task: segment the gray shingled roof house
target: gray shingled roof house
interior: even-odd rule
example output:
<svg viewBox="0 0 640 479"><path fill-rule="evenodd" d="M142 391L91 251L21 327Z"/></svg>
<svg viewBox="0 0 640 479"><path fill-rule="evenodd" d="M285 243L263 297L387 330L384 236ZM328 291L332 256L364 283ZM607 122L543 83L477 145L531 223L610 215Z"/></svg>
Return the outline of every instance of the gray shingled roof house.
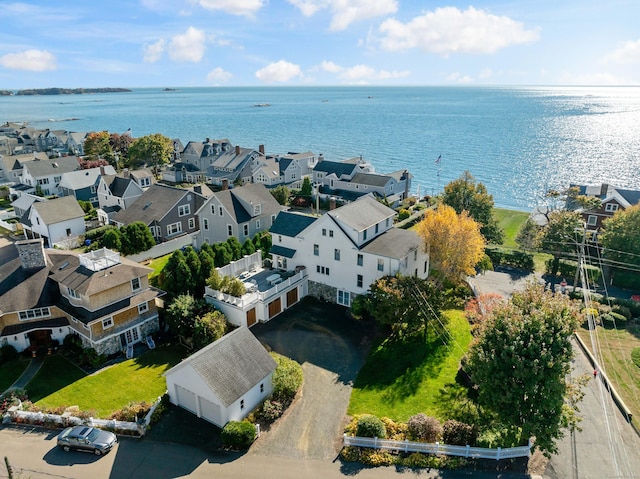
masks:
<svg viewBox="0 0 640 479"><path fill-rule="evenodd" d="M72 195L40 202L34 202L24 214L20 220L27 239L44 238L46 247L57 245L67 248L75 247L78 240L86 231L84 219L84 213L77 201Z"/></svg>
<svg viewBox="0 0 640 479"><path fill-rule="evenodd" d="M277 365L275 361L248 328L241 327L195 353L165 373L169 397L171 402L222 428L228 421L240 421L272 393L272 377Z"/></svg>

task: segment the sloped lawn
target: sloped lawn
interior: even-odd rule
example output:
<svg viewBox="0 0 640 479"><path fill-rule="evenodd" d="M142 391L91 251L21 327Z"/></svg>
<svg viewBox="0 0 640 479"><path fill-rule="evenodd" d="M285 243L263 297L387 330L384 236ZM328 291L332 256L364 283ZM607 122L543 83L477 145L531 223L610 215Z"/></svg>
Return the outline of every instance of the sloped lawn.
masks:
<svg viewBox="0 0 640 479"><path fill-rule="evenodd" d="M43 407L71 406L76 405L82 410L87 411L94 410L98 416L103 418L127 405L131 402L145 401L151 403L165 392L166 384L163 373L179 362L185 355L185 351L181 347L161 346L138 357L115 364L89 376L85 376L80 370L60 356L49 357L43 368L48 365L50 359L58 358L56 362L61 360L67 363L62 369L48 369L48 373L42 369L27 387L30 399L38 406ZM64 376L69 373L62 374L64 369L73 371L74 367L81 374L73 381L69 375L66 380L58 382L59 388L52 384L50 376ZM43 373L50 375L42 377Z"/></svg>
<svg viewBox="0 0 640 479"><path fill-rule="evenodd" d="M448 411L455 406L456 396L464 394L464 388L456 383L456 378L460 360L465 353L471 340L470 326L461 310L449 310L443 313L448 319L448 329L452 338L445 342L437 335L428 335L426 340L420 335L401 341L391 341L387 339L372 348L366 363L360 371L355 381L347 414L372 414L379 417L388 417L396 421L406 421L413 415L421 412L444 420L448 418Z"/></svg>
<svg viewBox="0 0 640 479"><path fill-rule="evenodd" d="M513 248L517 248L518 246L515 239L521 227L526 221L531 213L519 211L499 208L494 208L493 212L498 224L505 231L505 238L503 246Z"/></svg>
<svg viewBox="0 0 640 479"><path fill-rule="evenodd" d="M28 366L29 361L21 358L16 358L0 365L0 393L1 393L11 386L20 376Z"/></svg>

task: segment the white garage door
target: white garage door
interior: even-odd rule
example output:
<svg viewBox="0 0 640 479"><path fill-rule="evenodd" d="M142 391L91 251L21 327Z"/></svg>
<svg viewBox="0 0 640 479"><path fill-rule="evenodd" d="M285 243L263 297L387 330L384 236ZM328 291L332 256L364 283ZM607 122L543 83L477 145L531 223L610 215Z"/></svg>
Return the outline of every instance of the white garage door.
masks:
<svg viewBox="0 0 640 479"><path fill-rule="evenodd" d="M221 406L205 399L206 398L199 397L201 409L202 418L219 426L223 425L221 409Z"/></svg>
<svg viewBox="0 0 640 479"><path fill-rule="evenodd" d="M197 413L196 397L194 393L176 384L176 390L177 394L178 404L182 407L196 414Z"/></svg>

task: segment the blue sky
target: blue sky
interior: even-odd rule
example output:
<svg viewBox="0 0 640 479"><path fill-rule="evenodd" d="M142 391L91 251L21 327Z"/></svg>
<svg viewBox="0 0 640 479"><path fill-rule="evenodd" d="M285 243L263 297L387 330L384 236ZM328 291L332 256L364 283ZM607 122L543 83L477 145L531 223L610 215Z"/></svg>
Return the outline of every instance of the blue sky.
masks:
<svg viewBox="0 0 640 479"><path fill-rule="evenodd" d="M640 85L640 1L634 0L528 0L460 2L456 1L348 0L46 0L18 2L0 1L0 89L59 87L138 87L304 85Z"/></svg>

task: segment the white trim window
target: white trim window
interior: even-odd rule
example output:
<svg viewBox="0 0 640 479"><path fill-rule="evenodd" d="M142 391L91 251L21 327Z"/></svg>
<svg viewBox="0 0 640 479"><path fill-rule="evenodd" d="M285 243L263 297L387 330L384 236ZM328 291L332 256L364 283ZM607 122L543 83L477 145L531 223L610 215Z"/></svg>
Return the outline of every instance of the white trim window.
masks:
<svg viewBox="0 0 640 479"><path fill-rule="evenodd" d="M188 219L188 225L189 229L194 229L195 227L195 217L194 219L193 217Z"/></svg>
<svg viewBox="0 0 640 479"><path fill-rule="evenodd" d="M597 216L595 215L589 215L587 220L587 224L590 226L595 226L597 223Z"/></svg>
<svg viewBox="0 0 640 479"><path fill-rule="evenodd" d="M380 271L384 271L384 259L380 258L379 257L377 264L377 270Z"/></svg>
<svg viewBox="0 0 640 479"><path fill-rule="evenodd" d="M260 219L257 219L256 222L256 229L259 230L260 230L261 226L261 222Z"/></svg>
<svg viewBox="0 0 640 479"><path fill-rule="evenodd" d="M149 311L149 307L147 302L142 303L138 304L138 313L141 314L145 313L145 312Z"/></svg>
<svg viewBox="0 0 640 479"><path fill-rule="evenodd" d="M357 287L359 288L363 288L363 275L359 274L357 276Z"/></svg>
<svg viewBox="0 0 640 479"><path fill-rule="evenodd" d="M131 282L132 291L137 291L141 289L141 285L140 278L136 277L132 279Z"/></svg>
<svg viewBox="0 0 640 479"><path fill-rule="evenodd" d="M204 230L208 230L209 228L209 222L207 218L203 218L203 228Z"/></svg>
<svg viewBox="0 0 640 479"><path fill-rule="evenodd" d="M180 217L189 215L190 213L190 204L187 204L183 205L179 205L178 208L178 214Z"/></svg>
<svg viewBox="0 0 640 479"><path fill-rule="evenodd" d="M44 307L42 308L38 308L22 311L19 312L19 320L22 321L30 320L38 318L47 317L51 315L49 307Z"/></svg>
<svg viewBox="0 0 640 479"><path fill-rule="evenodd" d="M337 293L337 303L344 306L350 307L351 300L351 296L349 291L338 290Z"/></svg>
<svg viewBox="0 0 640 479"><path fill-rule="evenodd" d="M619 205L614 203L607 203L605 206L605 211L608 212L616 212L618 209Z"/></svg>
<svg viewBox="0 0 640 479"><path fill-rule="evenodd" d="M244 236L248 236L249 234L249 225L245 223L244 225L243 223L243 234Z"/></svg>
<svg viewBox="0 0 640 479"><path fill-rule="evenodd" d="M228 224L227 227L228 236L230 237L233 236L233 226L230 224Z"/></svg>
<svg viewBox="0 0 640 479"><path fill-rule="evenodd" d="M182 224L181 222L177 222L169 225L167 225L167 235L169 236L177 234L181 232L182 232Z"/></svg>
<svg viewBox="0 0 640 479"><path fill-rule="evenodd" d="M73 289L69 287L67 287L68 296L74 299L79 299L80 297L80 295Z"/></svg>
<svg viewBox="0 0 640 479"><path fill-rule="evenodd" d="M102 324L103 330L109 329L109 328L113 327L114 324L113 319L112 317L109 317L102 320Z"/></svg>

